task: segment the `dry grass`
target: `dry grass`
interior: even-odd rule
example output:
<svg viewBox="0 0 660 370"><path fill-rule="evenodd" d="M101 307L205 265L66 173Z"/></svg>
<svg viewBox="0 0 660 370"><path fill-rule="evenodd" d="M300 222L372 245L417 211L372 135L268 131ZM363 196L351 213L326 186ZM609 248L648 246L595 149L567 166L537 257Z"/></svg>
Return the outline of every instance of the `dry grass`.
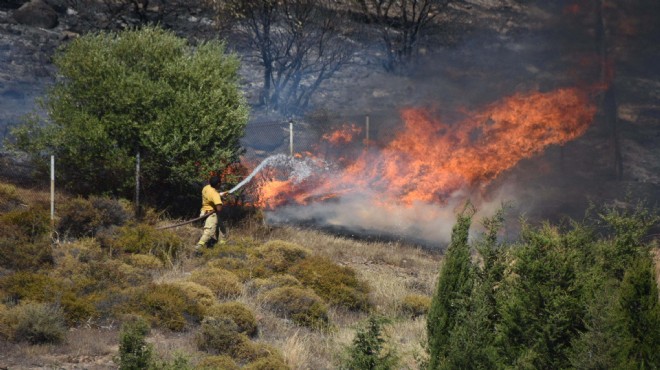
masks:
<svg viewBox="0 0 660 370"><path fill-rule="evenodd" d="M400 306L404 297L413 294L430 295L436 280L440 256L416 247L399 243L361 242L316 231L293 228L271 228L257 222L248 222L243 227L231 229L227 241L235 248L245 248L245 256L258 256L258 247L271 241L294 243L315 256L325 257L337 264L354 270L358 278L369 286L369 297L373 311L392 319L387 328L390 344L400 356L402 368L414 369L418 367L415 358L422 351L421 344L425 336L425 318L411 319L400 315ZM341 354L352 342L358 325L366 319L369 313L330 306L327 313L332 327L328 330L316 330L303 327L273 313L259 299L261 293L247 288L260 282L248 276L239 283L243 291L237 296L215 298L213 302L234 301L242 303L254 313L259 331L254 341L277 348L287 365L292 369L325 369L336 368ZM117 355L120 321L115 321L109 330L99 327L103 323L92 320L84 326L70 330L64 344L35 346L22 343L0 343L0 363L13 369L24 369L37 367L103 369L116 368L113 358ZM125 254L119 259L131 262L135 268L145 271L151 283L184 285L200 271L209 271L209 262L217 258L213 250L206 251L202 257L194 257L192 248L201 232L200 225L193 224L172 229L184 244L184 249L176 260L164 266L156 265L145 259ZM176 332L160 328L153 328L148 338L160 360L167 360L179 355L189 358L192 365L209 355L198 350L194 340L199 327L193 326L186 331ZM73 249L82 247L76 243L62 246L56 252L56 271L75 271L74 266L85 262L71 259ZM48 193L16 188L16 196L27 205L48 202ZM288 265L276 265L274 282L293 278L287 275ZM58 203L65 202L67 198L58 194ZM158 225L176 223L164 219ZM265 284L265 290L272 288ZM209 306L213 303L204 301Z"/></svg>

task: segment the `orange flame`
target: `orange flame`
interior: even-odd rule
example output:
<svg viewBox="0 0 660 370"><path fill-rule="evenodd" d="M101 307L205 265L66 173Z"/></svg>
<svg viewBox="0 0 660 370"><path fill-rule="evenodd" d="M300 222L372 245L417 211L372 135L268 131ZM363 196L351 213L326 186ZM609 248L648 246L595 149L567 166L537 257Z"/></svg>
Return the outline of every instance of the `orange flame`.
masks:
<svg viewBox="0 0 660 370"><path fill-rule="evenodd" d="M325 172L300 182L273 180L263 182L259 189L262 205L271 208L287 203L303 204L349 194L369 194L379 205L396 204L411 205L415 202L443 204L453 192L465 188L479 189L485 186L502 173L516 165L520 160L539 154L549 145L563 144L580 136L588 129L596 110L585 94L575 89L562 89L546 93L517 94L489 106L452 125L446 124L434 118L425 110L409 108L402 111L405 129L381 151L363 151L359 157L340 171L329 176Z"/></svg>
<svg viewBox="0 0 660 370"><path fill-rule="evenodd" d="M340 129L323 135L322 138L326 141L334 145L343 144L347 143L352 142L354 137L362 132L362 128L357 126L354 124L344 124Z"/></svg>

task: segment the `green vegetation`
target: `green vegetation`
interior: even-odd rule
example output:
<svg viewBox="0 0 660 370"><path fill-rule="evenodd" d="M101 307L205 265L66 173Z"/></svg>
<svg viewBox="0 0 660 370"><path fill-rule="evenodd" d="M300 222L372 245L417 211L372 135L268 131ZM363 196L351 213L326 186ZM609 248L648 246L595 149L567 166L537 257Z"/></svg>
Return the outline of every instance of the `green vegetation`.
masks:
<svg viewBox="0 0 660 370"><path fill-rule="evenodd" d="M329 303L355 310L368 310L370 306L368 295L369 290L368 286L359 280L356 275L354 270L348 267L339 266L329 259L321 257L310 257L302 260L290 268L289 272L305 285L311 288L321 297L328 301Z"/></svg>
<svg viewBox="0 0 660 370"><path fill-rule="evenodd" d="M289 318L294 322L300 325L315 328L323 329L328 327L329 323L327 308L322 299L309 289L293 287L282 287L273 289L262 294L261 298L266 306L282 317Z"/></svg>
<svg viewBox="0 0 660 370"><path fill-rule="evenodd" d="M29 302L29 303L18 305L4 313L5 317L3 321L7 323L9 327L5 329L9 338L17 342L25 341L31 344L56 344L62 342L66 335L67 329L64 315L61 309L54 305L46 303L39 303Z"/></svg>
<svg viewBox="0 0 660 370"><path fill-rule="evenodd" d="M139 370L148 368L152 360L153 346L146 342L146 336L150 330L147 322L138 316L124 323L121 328L119 344L119 368L122 370Z"/></svg>
<svg viewBox="0 0 660 370"><path fill-rule="evenodd" d="M131 198L134 188L136 154L141 156L141 186L147 199L153 204L170 206L193 192L197 196L196 182L224 164L234 162L240 153L239 141L247 120L247 106L238 88L239 61L236 56L227 54L224 43L212 41L190 46L186 40L160 28L146 27L140 29L111 33L90 33L72 41L54 57L54 62L61 77L48 93L44 108L49 114L49 123L45 125L33 119L13 131L16 147L30 154L45 172L45 156L54 154L59 162L58 181L75 194L111 194Z"/></svg>
<svg viewBox="0 0 660 370"><path fill-rule="evenodd" d="M607 208L582 222L567 221L561 224L523 225L519 240L504 243L498 236L504 222L502 212L482 221L484 235L469 234L474 210L468 207L458 217L450 245L442 262L434 297L421 294L434 282L436 269L429 255L423 255L407 270L408 276L382 274L384 265L400 271L406 267L380 262L362 273L334 261L353 258L345 252L357 242L305 232L287 241L287 231L253 233L267 237L238 236L227 244L206 250L202 256L192 256L184 246L193 244L198 234L193 226L157 233L149 224L132 222L122 201L98 197L62 199L62 208L77 214L91 214L83 233L68 226L65 239L53 245L45 212L38 200L25 199L23 190L9 191L17 205L0 216L0 227L8 233L0 235L0 245L6 245L0 279L0 336L11 345L58 344L68 338L67 331L90 330L90 326L108 323L126 324L119 338L123 366L151 369L235 368L274 369L309 367L325 368L337 365L338 354L327 350L325 359L310 358L315 345L346 331L348 324L356 334L339 365L345 368L389 368L422 366L434 369L475 368L657 368L660 316L656 270L652 260L656 245L648 243L648 230L657 227L660 215L643 207ZM190 338L192 346L183 347L183 353L161 356L162 345L141 347L149 334L127 333L137 319L158 330L159 338ZM151 360L140 359L144 351L132 357L123 352L131 339L134 347L152 350ZM422 337L425 323L428 335L427 356L415 339ZM385 304L391 317L377 319ZM374 256L371 243L361 258ZM80 204L98 204L82 213ZM357 320L365 320L363 325L352 327ZM418 249L404 258L414 259ZM392 252L387 245L379 253ZM201 359L198 350L209 354Z"/></svg>
<svg viewBox="0 0 660 370"><path fill-rule="evenodd" d="M414 318L428 314L431 304L431 298L427 296L416 294L412 294L404 297L401 303L401 311L403 315L409 317Z"/></svg>
<svg viewBox="0 0 660 370"><path fill-rule="evenodd" d="M656 350L660 345L660 308L656 276L648 245L643 242L650 228L658 224L660 215L639 205L631 208L605 208L594 222L568 222L559 226L544 224L537 228L524 224L520 241L509 245L497 243L497 232L502 222L500 215L484 221L486 232L475 244L476 256L471 259L467 236L471 221L469 215L460 215L452 237L452 242L440 271L438 286L428 318L429 369L488 368L652 368L660 366L660 358Z"/></svg>
<svg viewBox="0 0 660 370"><path fill-rule="evenodd" d="M347 350L346 357L341 368L349 370L384 370L397 368L398 359L395 351L391 349L387 349L385 345L387 341L382 332L383 326L388 322L381 317L371 315L362 327L358 329L351 345Z"/></svg>
<svg viewBox="0 0 660 370"><path fill-rule="evenodd" d="M239 332L252 337L257 336L258 330L256 319L252 311L242 303L236 302L226 302L222 303L216 304L207 309L206 316L222 318L228 318L232 320L236 323Z"/></svg>
<svg viewBox="0 0 660 370"><path fill-rule="evenodd" d="M242 291L242 285L238 277L232 272L218 268L201 268L194 271L190 276L190 280L201 285L209 288L220 298L230 298L238 296Z"/></svg>
<svg viewBox="0 0 660 370"><path fill-rule="evenodd" d="M182 331L188 324L199 323L203 316L203 308L200 304L189 297L187 293L179 286L172 284L149 284L134 290L129 301L123 311L136 314L149 319L152 324L164 327L174 331Z"/></svg>

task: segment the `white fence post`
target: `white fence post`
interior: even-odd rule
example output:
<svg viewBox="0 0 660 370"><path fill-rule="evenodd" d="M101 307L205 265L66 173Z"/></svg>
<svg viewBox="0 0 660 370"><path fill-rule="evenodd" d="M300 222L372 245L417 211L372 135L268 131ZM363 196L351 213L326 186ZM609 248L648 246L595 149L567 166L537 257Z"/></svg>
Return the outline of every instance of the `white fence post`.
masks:
<svg viewBox="0 0 660 370"><path fill-rule="evenodd" d="M289 123L289 143L290 155L292 158L294 154L293 149L293 120L290 120Z"/></svg>
<svg viewBox="0 0 660 370"><path fill-rule="evenodd" d="M368 146L369 144L369 139L370 123L370 119L369 115L366 115L365 122L365 132L366 130L365 139L365 146Z"/></svg>
<svg viewBox="0 0 660 370"><path fill-rule="evenodd" d="M140 196L139 192L140 184L140 152L138 151L136 155L136 165L135 180L136 184L135 191L135 216L138 221L140 217Z"/></svg>
<svg viewBox="0 0 660 370"><path fill-rule="evenodd" d="M55 166L54 155L51 155L50 158L50 220L51 232L54 232L54 204L55 182Z"/></svg>

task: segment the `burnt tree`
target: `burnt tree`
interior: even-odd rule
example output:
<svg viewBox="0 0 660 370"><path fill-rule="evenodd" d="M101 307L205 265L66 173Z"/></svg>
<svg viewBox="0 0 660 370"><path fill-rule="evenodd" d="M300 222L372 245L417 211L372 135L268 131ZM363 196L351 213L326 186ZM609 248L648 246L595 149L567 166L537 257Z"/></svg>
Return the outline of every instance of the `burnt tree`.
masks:
<svg viewBox="0 0 660 370"><path fill-rule="evenodd" d="M349 62L353 49L349 37L350 29L337 14L335 2L330 0L315 1L307 0L210 0L217 14L221 27L230 24L231 28L242 34L244 42L252 52L252 57L257 58L263 69L263 85L259 98L259 104L286 114L301 114L309 105L311 98L325 80L331 79L340 68Z"/></svg>
<svg viewBox="0 0 660 370"><path fill-rule="evenodd" d="M419 49L420 38L429 25L438 17L449 4L450 0L355 0L361 12L365 16L369 23L376 25L382 38L385 55L383 66L388 72L398 72L404 66L410 62Z"/></svg>
<svg viewBox="0 0 660 370"><path fill-rule="evenodd" d="M610 39L613 38L614 27L608 27L606 11L604 7L603 0L596 0L594 5L596 12L596 41L600 57L601 79L601 83L605 88L601 104L603 117L606 125L610 131L610 136L612 152L612 164L614 176L620 181L623 177L623 163L621 149L620 129L618 119L618 109L615 80L615 60L610 49Z"/></svg>

